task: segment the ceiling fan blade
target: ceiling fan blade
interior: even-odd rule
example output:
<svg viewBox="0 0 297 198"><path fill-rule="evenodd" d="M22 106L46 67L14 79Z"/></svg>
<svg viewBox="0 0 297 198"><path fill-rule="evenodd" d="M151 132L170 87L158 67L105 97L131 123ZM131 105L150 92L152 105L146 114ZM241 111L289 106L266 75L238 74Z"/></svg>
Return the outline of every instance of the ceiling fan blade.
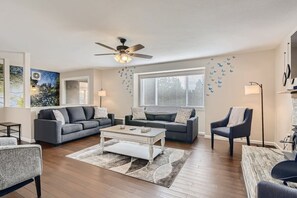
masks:
<svg viewBox="0 0 297 198"><path fill-rule="evenodd" d="M104 54L95 54L93 55L98 56L111 55L116 55L116 53L106 53Z"/></svg>
<svg viewBox="0 0 297 198"><path fill-rule="evenodd" d="M97 42L95 43L103 47L107 48L116 52L117 52L117 50L104 44Z"/></svg>
<svg viewBox="0 0 297 198"><path fill-rule="evenodd" d="M149 55L134 53L132 53L128 55L131 55L129 56L135 57L149 59L153 58L153 56Z"/></svg>
<svg viewBox="0 0 297 198"><path fill-rule="evenodd" d="M130 53L140 50L144 48L144 46L140 44L139 44L132 46L126 49L125 51L129 53Z"/></svg>

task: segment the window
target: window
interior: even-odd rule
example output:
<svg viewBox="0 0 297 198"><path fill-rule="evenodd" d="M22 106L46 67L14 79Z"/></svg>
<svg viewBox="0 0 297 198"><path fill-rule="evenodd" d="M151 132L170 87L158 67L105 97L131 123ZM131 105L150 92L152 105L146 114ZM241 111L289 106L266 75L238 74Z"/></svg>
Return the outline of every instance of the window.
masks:
<svg viewBox="0 0 297 198"><path fill-rule="evenodd" d="M190 72L183 72L165 73L159 74L141 75L139 79L140 79L140 106L179 106L204 107L204 70L195 70Z"/></svg>
<svg viewBox="0 0 297 198"><path fill-rule="evenodd" d="M23 67L17 66L10 66L10 107L24 107L24 78Z"/></svg>

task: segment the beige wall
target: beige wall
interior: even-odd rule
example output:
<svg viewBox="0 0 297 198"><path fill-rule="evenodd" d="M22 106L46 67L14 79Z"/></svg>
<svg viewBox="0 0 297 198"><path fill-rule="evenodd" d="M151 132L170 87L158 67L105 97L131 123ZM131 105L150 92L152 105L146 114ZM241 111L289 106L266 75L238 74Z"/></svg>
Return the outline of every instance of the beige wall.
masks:
<svg viewBox="0 0 297 198"><path fill-rule="evenodd" d="M0 121L3 122L13 122L20 123L21 125L21 134L22 140L26 141L27 142L34 142L34 136L32 128L33 126L31 122L31 109L29 108L17 108L5 107L0 109L1 116L0 117Z"/></svg>

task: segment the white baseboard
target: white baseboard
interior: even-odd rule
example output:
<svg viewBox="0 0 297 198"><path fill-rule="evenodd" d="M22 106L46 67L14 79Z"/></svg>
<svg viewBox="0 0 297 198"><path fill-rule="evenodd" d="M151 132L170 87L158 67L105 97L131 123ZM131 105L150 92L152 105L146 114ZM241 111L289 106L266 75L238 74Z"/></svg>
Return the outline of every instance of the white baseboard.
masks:
<svg viewBox="0 0 297 198"><path fill-rule="evenodd" d="M24 141L30 143L35 143L35 139L25 138L27 137L21 137L22 141Z"/></svg>
<svg viewBox="0 0 297 198"><path fill-rule="evenodd" d="M198 135L205 136L205 132L201 131L200 132L199 130Z"/></svg>
<svg viewBox="0 0 297 198"><path fill-rule="evenodd" d="M246 138L238 138L234 139L234 142L239 142L244 143L242 142L246 143ZM228 138L226 138L219 136L215 135L214 139L219 140L228 141ZM262 141L258 140L250 140L250 143L260 145L262 144ZM265 141L264 140L265 145L272 146L276 146L276 143L275 142ZM211 139L211 135L205 135L204 137L208 139ZM279 148L278 146L277 148Z"/></svg>
<svg viewBox="0 0 297 198"><path fill-rule="evenodd" d="M274 141L274 146L278 149L283 150L281 151L286 151L281 147L275 142Z"/></svg>

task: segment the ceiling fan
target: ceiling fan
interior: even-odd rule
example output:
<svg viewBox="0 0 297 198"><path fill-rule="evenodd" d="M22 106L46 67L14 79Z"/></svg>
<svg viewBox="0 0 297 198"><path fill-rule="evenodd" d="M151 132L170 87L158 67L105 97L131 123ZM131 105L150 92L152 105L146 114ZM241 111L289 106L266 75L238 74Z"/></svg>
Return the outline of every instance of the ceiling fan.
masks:
<svg viewBox="0 0 297 198"><path fill-rule="evenodd" d="M122 44L122 45L117 46L116 49L113 48L101 43L97 42L95 43L101 46L111 50L115 52L114 53L96 54L95 55L95 56L114 55L115 60L120 63L129 63L132 59L132 57L143 58L147 59L151 59L153 56L143 54L135 53L133 53L144 48L144 46L140 44L139 44L129 47L125 45L126 39L124 38L119 38L119 39Z"/></svg>

